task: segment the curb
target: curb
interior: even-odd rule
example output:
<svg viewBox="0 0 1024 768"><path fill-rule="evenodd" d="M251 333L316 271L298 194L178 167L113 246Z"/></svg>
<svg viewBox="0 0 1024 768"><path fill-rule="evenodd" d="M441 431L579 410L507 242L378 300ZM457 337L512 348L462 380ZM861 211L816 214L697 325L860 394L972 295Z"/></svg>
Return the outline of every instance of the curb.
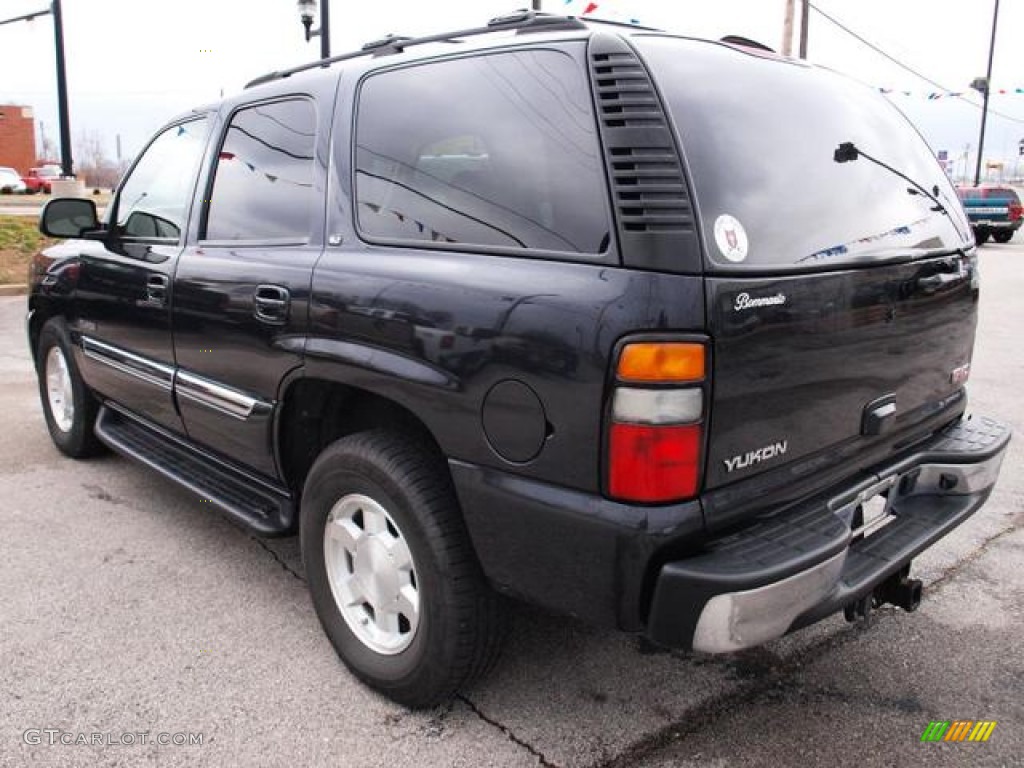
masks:
<svg viewBox="0 0 1024 768"><path fill-rule="evenodd" d="M28 286L24 284L8 284L4 285L0 285L0 297L9 297L26 295L28 292Z"/></svg>

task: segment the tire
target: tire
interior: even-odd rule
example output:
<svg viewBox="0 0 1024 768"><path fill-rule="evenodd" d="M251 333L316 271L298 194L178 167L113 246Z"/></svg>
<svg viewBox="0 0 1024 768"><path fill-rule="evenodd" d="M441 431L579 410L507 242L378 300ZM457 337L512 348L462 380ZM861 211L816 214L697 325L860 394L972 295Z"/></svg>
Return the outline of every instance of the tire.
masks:
<svg viewBox="0 0 1024 768"><path fill-rule="evenodd" d="M300 534L303 560L313 603L324 630L344 664L364 683L408 708L429 708L448 701L459 689L486 674L499 657L507 621L499 598L486 584L465 528L446 464L433 447L404 433L376 430L344 437L327 447L312 466L303 490ZM335 600L335 591L348 599ZM326 535L329 524L336 535Z"/></svg>
<svg viewBox="0 0 1024 768"><path fill-rule="evenodd" d="M993 240L997 243L1004 244L1009 242L1013 236L1014 232L1010 231L1008 232L1000 232L992 234Z"/></svg>
<svg viewBox="0 0 1024 768"><path fill-rule="evenodd" d="M72 346L66 325L61 318L52 318L41 329L37 350L37 374L40 396L47 426L51 439L60 451L72 458L86 458L102 452L104 448L93 432L99 403L81 378L72 351ZM70 409L61 408L62 403L70 403Z"/></svg>
<svg viewBox="0 0 1024 768"><path fill-rule="evenodd" d="M988 241L990 237L990 233L987 231L975 231L975 239L978 246L984 245Z"/></svg>

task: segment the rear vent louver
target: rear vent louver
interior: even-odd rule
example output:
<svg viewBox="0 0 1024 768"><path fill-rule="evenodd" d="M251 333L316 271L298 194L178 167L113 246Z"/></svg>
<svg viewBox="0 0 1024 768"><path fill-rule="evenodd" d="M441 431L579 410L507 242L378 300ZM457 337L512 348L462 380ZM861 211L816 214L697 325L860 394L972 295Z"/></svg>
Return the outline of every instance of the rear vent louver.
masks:
<svg viewBox="0 0 1024 768"><path fill-rule="evenodd" d="M647 69L632 49L618 36L598 34L591 38L589 54L592 82L624 261L627 265L676 272L700 271L700 261L690 196L668 120Z"/></svg>

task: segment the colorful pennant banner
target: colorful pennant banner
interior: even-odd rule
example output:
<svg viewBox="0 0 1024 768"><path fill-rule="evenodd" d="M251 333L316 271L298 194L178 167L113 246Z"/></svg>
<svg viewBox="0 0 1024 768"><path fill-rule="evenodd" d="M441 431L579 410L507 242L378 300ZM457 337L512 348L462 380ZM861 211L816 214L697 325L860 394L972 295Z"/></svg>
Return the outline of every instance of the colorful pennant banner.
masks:
<svg viewBox="0 0 1024 768"><path fill-rule="evenodd" d="M907 96L922 96L930 100L936 100L944 98L957 97L961 97L970 91L950 92L927 92L878 87L878 91L883 94L888 95L893 94ZM989 93L992 95L1005 95L1024 94L1024 88L1020 87L1019 88L994 89Z"/></svg>
<svg viewBox="0 0 1024 768"><path fill-rule="evenodd" d="M567 15L580 17L593 14L601 8L601 17L611 20L626 22L632 24L640 24L639 20L612 8L610 3L599 3L588 0L564 0L563 12Z"/></svg>

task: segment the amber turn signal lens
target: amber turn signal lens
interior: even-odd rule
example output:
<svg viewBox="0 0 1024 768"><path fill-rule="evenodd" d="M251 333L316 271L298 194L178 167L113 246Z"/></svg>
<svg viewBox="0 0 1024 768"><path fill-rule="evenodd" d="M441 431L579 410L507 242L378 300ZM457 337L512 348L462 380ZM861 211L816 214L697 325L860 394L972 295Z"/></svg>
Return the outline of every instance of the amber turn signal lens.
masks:
<svg viewBox="0 0 1024 768"><path fill-rule="evenodd" d="M617 372L620 379L639 382L689 382L702 380L705 376L705 348L703 344L674 342L668 343L644 343L630 343L624 347L619 360Z"/></svg>

